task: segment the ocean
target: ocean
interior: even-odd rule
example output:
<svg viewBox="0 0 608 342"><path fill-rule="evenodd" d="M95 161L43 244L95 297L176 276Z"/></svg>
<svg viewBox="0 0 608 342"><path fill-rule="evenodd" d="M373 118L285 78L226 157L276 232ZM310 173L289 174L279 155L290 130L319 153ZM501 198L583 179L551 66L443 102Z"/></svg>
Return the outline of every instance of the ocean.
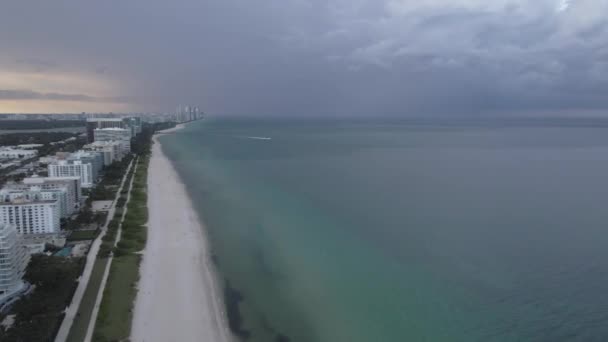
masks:
<svg viewBox="0 0 608 342"><path fill-rule="evenodd" d="M608 121L577 119L342 121L232 119L195 121L185 129L160 138L165 153L172 160L206 226L217 269L224 285L231 325L241 338L250 342L289 341L302 342L427 341L608 341L608 150Z"/></svg>

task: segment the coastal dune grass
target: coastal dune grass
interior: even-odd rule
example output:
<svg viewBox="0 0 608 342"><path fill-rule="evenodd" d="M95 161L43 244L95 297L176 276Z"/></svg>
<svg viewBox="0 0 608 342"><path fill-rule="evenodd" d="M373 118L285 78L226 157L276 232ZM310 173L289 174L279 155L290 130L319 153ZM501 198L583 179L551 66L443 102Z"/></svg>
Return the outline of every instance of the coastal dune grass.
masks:
<svg viewBox="0 0 608 342"><path fill-rule="evenodd" d="M128 339L131 327L133 301L137 292L136 286L139 276L138 272L141 256L132 254L119 257L115 257L112 263L103 298L98 315L93 336L93 341L120 341Z"/></svg>
<svg viewBox="0 0 608 342"><path fill-rule="evenodd" d="M113 249L113 259L94 330L93 341L103 342L108 341L119 341L128 340L131 328L133 304L137 293L137 283L139 279L139 266L142 258L139 252L145 248L147 236L146 225L148 219L147 198L147 171L149 160L149 153L138 158L137 169L133 177L133 184L129 201L125 204L127 211L121 226L121 238Z"/></svg>

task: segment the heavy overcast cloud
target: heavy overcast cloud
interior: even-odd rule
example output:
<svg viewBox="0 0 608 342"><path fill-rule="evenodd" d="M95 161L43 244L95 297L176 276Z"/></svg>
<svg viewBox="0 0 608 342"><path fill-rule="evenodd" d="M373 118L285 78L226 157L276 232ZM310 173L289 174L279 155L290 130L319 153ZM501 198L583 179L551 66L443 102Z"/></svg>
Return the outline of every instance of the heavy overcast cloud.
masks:
<svg viewBox="0 0 608 342"><path fill-rule="evenodd" d="M134 110L157 111L172 110L178 103L194 103L215 114L314 115L413 115L427 113L464 113L605 110L608 105L608 0L258 0L126 0L84 1L3 0L0 8L0 111L34 112L127 111Z"/></svg>

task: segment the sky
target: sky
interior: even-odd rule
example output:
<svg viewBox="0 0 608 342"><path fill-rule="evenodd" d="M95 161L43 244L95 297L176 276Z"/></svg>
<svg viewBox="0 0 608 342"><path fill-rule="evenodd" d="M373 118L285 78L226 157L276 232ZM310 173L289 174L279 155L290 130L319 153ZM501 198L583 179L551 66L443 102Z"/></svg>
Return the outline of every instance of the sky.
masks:
<svg viewBox="0 0 608 342"><path fill-rule="evenodd" d="M320 116L405 116L409 115L562 112L567 113L604 112L608 104L608 0L180 0L115 0L93 1L71 0L3 0L0 9L0 112L88 112L173 111L178 104L196 104L209 113L221 115Z"/></svg>

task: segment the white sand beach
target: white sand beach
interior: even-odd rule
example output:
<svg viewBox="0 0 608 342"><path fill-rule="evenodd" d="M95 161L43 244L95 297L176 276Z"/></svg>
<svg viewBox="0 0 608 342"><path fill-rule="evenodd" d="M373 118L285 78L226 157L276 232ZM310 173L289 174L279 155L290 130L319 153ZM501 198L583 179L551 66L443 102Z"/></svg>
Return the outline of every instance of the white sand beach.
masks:
<svg viewBox="0 0 608 342"><path fill-rule="evenodd" d="M148 240L140 270L141 274L138 293L135 304L131 340L135 342L170 341L225 342L233 340L227 324L221 289L215 276L207 241L202 224L193 208L187 193L170 161L165 157L155 136L148 177L148 205L149 211Z"/></svg>

